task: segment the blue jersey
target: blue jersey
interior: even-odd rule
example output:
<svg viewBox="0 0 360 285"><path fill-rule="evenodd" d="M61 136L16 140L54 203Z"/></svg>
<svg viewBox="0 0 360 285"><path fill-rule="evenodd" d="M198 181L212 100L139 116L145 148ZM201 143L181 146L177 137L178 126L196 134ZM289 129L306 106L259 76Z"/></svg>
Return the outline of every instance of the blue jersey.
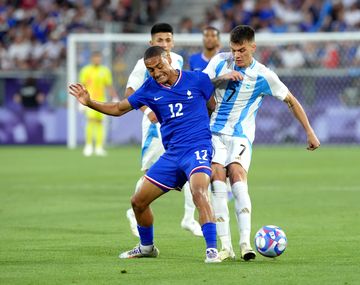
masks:
<svg viewBox="0 0 360 285"><path fill-rule="evenodd" d="M204 70L207 66L209 62L209 59L208 59L204 56L202 52L194 54L191 57L190 55L189 62L190 70L195 71L200 71Z"/></svg>
<svg viewBox="0 0 360 285"><path fill-rule="evenodd" d="M154 111L161 126L161 132L163 145L166 151L170 148L182 149L186 149L202 143L211 145L211 135L209 127L209 118L206 103L212 95L213 90L213 86L207 74L201 72L179 71L179 75L178 79L172 86L168 87L158 83L151 77L133 94L127 99L133 108L138 109L145 105Z"/></svg>

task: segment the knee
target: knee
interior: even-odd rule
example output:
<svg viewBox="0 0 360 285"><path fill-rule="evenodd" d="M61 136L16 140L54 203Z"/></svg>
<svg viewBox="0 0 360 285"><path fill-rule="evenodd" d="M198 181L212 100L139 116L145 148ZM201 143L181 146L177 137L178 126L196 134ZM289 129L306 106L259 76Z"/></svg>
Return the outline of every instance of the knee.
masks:
<svg viewBox="0 0 360 285"><path fill-rule="evenodd" d="M225 181L226 179L226 173L224 167L222 165L215 163L213 163L212 166L212 172L211 181L217 181L215 180Z"/></svg>
<svg viewBox="0 0 360 285"><path fill-rule="evenodd" d="M248 181L247 180L247 173L244 168L240 165L236 164L238 165L230 165L232 166L228 168L228 175L232 184L239 181L244 182Z"/></svg>
<svg viewBox="0 0 360 285"><path fill-rule="evenodd" d="M135 195L131 198L131 203L132 207L134 210L135 211L141 212L145 210L147 206L144 202Z"/></svg>

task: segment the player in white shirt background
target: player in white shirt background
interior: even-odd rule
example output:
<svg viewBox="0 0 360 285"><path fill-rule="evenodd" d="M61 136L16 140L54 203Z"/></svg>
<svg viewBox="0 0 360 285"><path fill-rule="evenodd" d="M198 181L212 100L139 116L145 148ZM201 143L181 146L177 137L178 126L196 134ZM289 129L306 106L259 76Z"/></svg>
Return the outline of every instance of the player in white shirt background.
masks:
<svg viewBox="0 0 360 285"><path fill-rule="evenodd" d="M142 165L141 170L145 173L158 159L164 152L160 134L160 126L154 113L150 108L144 106L140 109L144 114L142 122ZM165 49L170 54L171 62L171 66L176 69L181 70L183 66L183 57L170 51L174 47L173 30L172 26L166 23L156 23L151 30L151 35L150 46L159 46ZM184 216L181 222L181 227L191 232L196 236L202 236L202 231L199 223L194 219L195 207L188 183L186 183L183 188L185 199L184 212ZM146 80L150 76L146 68L143 58L138 60L138 61L129 77L125 92L125 96L128 97L134 93ZM135 216L132 208L128 208L126 215L129 220L132 233L138 237L138 231ZM139 189L143 181L143 177L141 177L136 184L135 193Z"/></svg>
<svg viewBox="0 0 360 285"><path fill-rule="evenodd" d="M255 135L255 117L265 95L274 97L285 102L295 117L302 124L307 136L308 150L314 150L319 147L320 143L308 120L306 113L298 101L281 81L275 73L253 58L256 47L254 30L249 26L242 25L234 28L230 34L230 46L231 52L218 54L212 58L204 72L208 74L216 88L214 98L215 109L211 116L210 126L212 133L212 140L215 151L212 166L212 199L217 225L217 232L222 245L222 249L219 254L222 260L236 258L232 246L229 222L229 212L227 202L226 177L229 176L232 191L235 203L235 211L240 237L239 245L242 259L247 260L255 259L256 255L250 244L251 222L251 202L248 190L247 175L250 166L252 151L252 145Z"/></svg>

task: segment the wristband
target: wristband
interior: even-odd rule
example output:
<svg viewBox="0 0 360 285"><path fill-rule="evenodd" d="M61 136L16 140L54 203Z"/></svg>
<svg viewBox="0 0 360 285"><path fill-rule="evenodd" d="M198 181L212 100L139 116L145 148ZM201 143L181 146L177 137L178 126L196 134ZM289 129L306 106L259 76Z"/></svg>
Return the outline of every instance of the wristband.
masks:
<svg viewBox="0 0 360 285"><path fill-rule="evenodd" d="M146 116L153 111L149 108L146 108L144 112L144 116L145 114Z"/></svg>

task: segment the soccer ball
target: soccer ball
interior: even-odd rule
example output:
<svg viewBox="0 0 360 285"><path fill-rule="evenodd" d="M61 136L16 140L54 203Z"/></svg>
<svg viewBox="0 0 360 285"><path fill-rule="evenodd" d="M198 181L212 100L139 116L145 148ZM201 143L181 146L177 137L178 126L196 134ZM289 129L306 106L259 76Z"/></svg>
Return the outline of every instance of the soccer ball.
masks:
<svg viewBox="0 0 360 285"><path fill-rule="evenodd" d="M282 254L285 250L287 246L287 239L285 234L283 230L279 227L272 225L267 225L259 229L255 235L255 246L258 252L262 255L266 257L276 257Z"/></svg>

